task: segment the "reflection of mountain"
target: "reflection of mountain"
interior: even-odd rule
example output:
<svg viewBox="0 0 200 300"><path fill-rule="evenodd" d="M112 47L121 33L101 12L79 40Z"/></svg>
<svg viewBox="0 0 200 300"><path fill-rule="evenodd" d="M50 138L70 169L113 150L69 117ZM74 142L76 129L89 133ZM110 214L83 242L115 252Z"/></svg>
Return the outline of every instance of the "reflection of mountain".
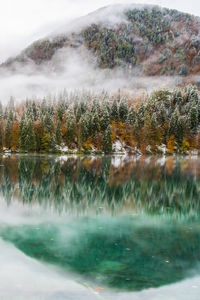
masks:
<svg viewBox="0 0 200 300"><path fill-rule="evenodd" d="M198 225L181 222L177 223L171 220L169 223L162 219L162 223L155 219L152 223L144 218L136 219L132 217L120 218L104 218L92 219L87 218L61 223L26 225L5 228L0 234L3 239L12 243L28 256L50 263L82 275L96 284L104 285L121 290L140 290L150 288L157 287L179 281L196 273L192 270L196 268L200 258L200 234Z"/></svg>
<svg viewBox="0 0 200 300"><path fill-rule="evenodd" d="M0 169L0 191L8 203L13 199L17 199L25 204L29 204L33 205L37 203L44 207L54 207L59 211L65 210L83 213L89 210L98 212L103 211L111 211L115 212L144 210L150 213L167 213L194 214L198 215L200 207L199 197L200 187L200 163L198 159L183 158L177 159L169 156L166 160L147 157L142 157L139 159L132 157L127 158L119 157L117 166L115 158L107 157L88 157L78 158L68 157L66 161L63 159L57 159L49 156L45 157L29 156L12 156L0 158L0 165L4 165Z"/></svg>
<svg viewBox="0 0 200 300"><path fill-rule="evenodd" d="M200 19L191 15L179 12L174 10L164 9L154 6L145 6L147 7L118 5L105 8L75 22L60 34L36 42L26 49L18 56L6 62L3 66L13 71L19 71L24 67L33 65L37 66L46 65L48 70L51 71L58 67L59 59L54 60L56 54L62 49L70 49L72 54L74 49L80 53L87 49L92 54L93 60L101 69L112 69L116 67L121 67L127 74L133 71L132 75L146 75L150 76L159 75L179 75L184 76L194 74L198 74L200 70L200 44L199 40L200 32ZM61 55L60 67L64 65L65 60L61 50Z"/></svg>

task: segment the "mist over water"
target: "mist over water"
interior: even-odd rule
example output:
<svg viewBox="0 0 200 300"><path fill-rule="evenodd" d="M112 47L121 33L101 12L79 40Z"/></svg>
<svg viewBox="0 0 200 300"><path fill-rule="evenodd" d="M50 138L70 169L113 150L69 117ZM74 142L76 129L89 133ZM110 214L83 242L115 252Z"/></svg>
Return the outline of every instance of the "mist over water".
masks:
<svg viewBox="0 0 200 300"><path fill-rule="evenodd" d="M1 247L0 296L6 299L14 299L16 292L20 299L35 299L39 296L43 299L94 299L151 299L198 299L200 285L199 250L200 240L199 204L200 174L200 162L198 157L169 158L143 157L139 158L122 156L106 157L40 156L14 155L12 156L1 156L0 163L0 243Z"/></svg>

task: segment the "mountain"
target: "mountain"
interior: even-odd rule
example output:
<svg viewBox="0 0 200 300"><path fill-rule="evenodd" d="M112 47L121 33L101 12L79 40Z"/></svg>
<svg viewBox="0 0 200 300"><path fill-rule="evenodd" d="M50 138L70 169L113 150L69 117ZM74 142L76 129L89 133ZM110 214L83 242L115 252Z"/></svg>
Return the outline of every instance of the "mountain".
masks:
<svg viewBox="0 0 200 300"><path fill-rule="evenodd" d="M13 71L19 71L21 67L25 67L33 64L40 70L39 66L46 65L50 62L60 49L79 49L86 48L94 58L96 66L102 69L112 69L119 67L128 72L133 72L137 75L155 76L156 75L179 75L183 76L199 74L200 70L200 18L174 10L155 6L121 5L116 5L103 8L83 18L77 20L66 28L62 30L62 34L55 34L51 36L35 42L23 51L16 58L11 58L0 66Z"/></svg>

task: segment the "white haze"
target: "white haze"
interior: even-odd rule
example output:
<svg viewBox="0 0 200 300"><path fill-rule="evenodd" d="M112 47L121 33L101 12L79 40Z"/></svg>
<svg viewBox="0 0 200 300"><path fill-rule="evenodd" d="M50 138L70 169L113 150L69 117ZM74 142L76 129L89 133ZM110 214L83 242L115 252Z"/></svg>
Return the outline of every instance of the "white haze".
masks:
<svg viewBox="0 0 200 300"><path fill-rule="evenodd" d="M121 89L122 91L134 94L139 92L150 92L156 88L170 87L171 88L175 87L182 79L178 77L145 77L137 76L138 70L136 69L130 70L130 74L128 74L121 69L109 70L110 69L103 70L96 67L96 62L94 58L84 46L78 49L72 49L60 50L55 56L51 64L46 66L40 67L40 72L31 65L21 72L22 73L11 75L7 74L0 78L0 101L5 104L12 95L17 100L25 100L26 98L37 97L41 98L49 93L54 94L58 94L65 89L68 91L79 90L90 90L98 93L104 90L111 92L115 92ZM55 70L55 65L57 66Z"/></svg>
<svg viewBox="0 0 200 300"><path fill-rule="evenodd" d="M23 300L48 300L52 300L56 299L63 300L96 300L94 299L111 300L175 300L179 299L184 300L195 300L199 299L200 287L200 278L196 271L193 272L194 277L175 284L164 286L160 288L155 288L144 290L140 292L116 292L105 289L102 293L98 293L93 286L88 280L62 270L49 264L40 262L26 255L10 243L5 241L0 238L0 247L1 251L0 260L0 299L10 300L14 300L18 299ZM60 217L56 214L52 215L51 210L42 211L37 204L35 207L21 204L14 200L9 207L5 204L4 199L0 198L0 233L2 227L9 225L14 226L22 226L26 224L30 224L37 225L47 221L51 222L53 220L55 227L57 222L67 222L66 216ZM70 225L65 227L69 235L78 233L73 231L73 226Z"/></svg>
<svg viewBox="0 0 200 300"><path fill-rule="evenodd" d="M200 17L200 4L199 0L192 0L188 1L184 0L124 0L87 0L83 1L79 0L28 0L0 0L0 62L2 62L9 57L16 54L30 43L39 38L48 34L61 24L66 23L73 19L83 16L101 7L118 3L135 3L142 4L146 3L176 9L196 15Z"/></svg>
<svg viewBox="0 0 200 300"><path fill-rule="evenodd" d="M88 285L87 281L85 281L81 284L70 278L71 276L67 273L46 264L43 264L27 256L10 244L5 242L0 239L0 246L1 250L0 261L0 298L7 300L14 300L18 299L23 300L39 300L53 300L57 299L62 300L96 300L94 299L111 300L175 300L179 299L184 300L195 300L199 299L200 287L200 277L198 276L179 283L166 286L156 289L151 289L138 292L125 292L121 293L106 291L99 293ZM83 286L87 283L87 287Z"/></svg>
<svg viewBox="0 0 200 300"><path fill-rule="evenodd" d="M56 94L65 89L69 91L76 89L87 89L95 91L107 90L109 92L115 92L120 88L121 90L134 92L139 90L144 90L149 92L158 87L168 87L173 88L181 79L177 77L139 77L137 69L130 70L129 75L124 73L121 69L109 70L104 70L97 68L95 59L83 45L82 48L61 50L54 56L52 61L45 66L36 68L30 64L25 70L18 64L19 73L15 74L4 73L0 75L0 101L5 104L11 96L18 100L24 100L25 98L34 96L41 97L45 96L50 93ZM48 32L48 37L50 32L56 33L66 31L79 31L85 26L94 22L105 22L111 25L121 22L126 22L122 10L128 7L135 7L135 5L123 4L101 9L96 12L70 22L66 25L59 24L57 31L54 17L51 21L51 25L47 26L43 26L40 33L40 37L45 31ZM58 7L50 0L48 6L46 3L48 19L50 23L50 17L54 10L58 20L59 8L60 4L64 12L67 4L71 12L70 16L73 16L73 7L77 7L79 0L73 4L69 1L60 0ZM12 47L12 52L20 48L22 44L18 43L14 39ZM40 15L42 16L46 1L42 1ZM34 6L33 15L39 11L31 1L30 7ZM93 6L89 6L89 0L84 7L93 8ZM28 34L27 30L29 22L28 21L24 35ZM86 12L80 10L78 14ZM102 2L105 4L110 4L105 1ZM6 40L5 33L3 39ZM18 1L19 5L22 2ZM114 3L117 1L110 1Z"/></svg>

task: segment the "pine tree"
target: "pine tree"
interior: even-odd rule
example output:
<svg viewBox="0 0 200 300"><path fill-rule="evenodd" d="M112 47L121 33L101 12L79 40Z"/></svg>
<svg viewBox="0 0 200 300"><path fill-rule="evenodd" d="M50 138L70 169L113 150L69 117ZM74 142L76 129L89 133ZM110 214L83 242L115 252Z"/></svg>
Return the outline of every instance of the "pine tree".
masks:
<svg viewBox="0 0 200 300"><path fill-rule="evenodd" d="M136 114L135 110L133 106L131 106L131 107L128 114L127 118L127 122L132 126L135 124L136 120Z"/></svg>
<svg viewBox="0 0 200 300"><path fill-rule="evenodd" d="M31 120L29 120L26 127L25 145L25 150L29 152L34 152L36 149L36 143L35 136L33 128L33 124Z"/></svg>
<svg viewBox="0 0 200 300"><path fill-rule="evenodd" d="M155 131L157 128L158 124L157 120L157 116L156 113L153 113L152 117L151 118L151 129Z"/></svg>
<svg viewBox="0 0 200 300"><path fill-rule="evenodd" d="M35 102L34 100L32 104L32 109L33 119L35 122L38 118L38 114L37 107Z"/></svg>
<svg viewBox="0 0 200 300"><path fill-rule="evenodd" d="M6 123L5 134L5 144L7 148L10 148L10 136L12 124L12 121L9 116L8 119Z"/></svg>
<svg viewBox="0 0 200 300"><path fill-rule="evenodd" d="M198 92L197 88L191 85L187 85L189 86L186 86L184 90L185 94L185 98L186 102L191 102L195 101L196 104L198 101Z"/></svg>
<svg viewBox="0 0 200 300"><path fill-rule="evenodd" d="M51 113L47 113L44 119L44 126L45 132L50 134L51 135L53 131L53 123L52 118L50 114Z"/></svg>
<svg viewBox="0 0 200 300"><path fill-rule="evenodd" d="M75 114L76 122L78 123L80 121L82 114L82 110L80 105L77 105L76 109L75 110Z"/></svg>
<svg viewBox="0 0 200 300"><path fill-rule="evenodd" d="M86 114L82 116L80 121L80 125L81 139L82 143L86 141L87 140L89 136L88 123L88 118Z"/></svg>
<svg viewBox="0 0 200 300"><path fill-rule="evenodd" d="M118 101L114 100L112 105L111 108L110 117L111 115L111 120L116 121L114 122L118 122L119 118L119 115L117 102Z"/></svg>
<svg viewBox="0 0 200 300"><path fill-rule="evenodd" d="M192 133L196 133L198 124L198 111L196 106L192 106L190 110L188 119L189 125L190 130L191 128Z"/></svg>
<svg viewBox="0 0 200 300"><path fill-rule="evenodd" d="M106 129L110 123L110 116L106 106L104 104L101 111L101 117L100 122L101 130L103 131L107 130Z"/></svg>
<svg viewBox="0 0 200 300"><path fill-rule="evenodd" d="M144 125L144 121L145 109L145 105L142 103L139 108L137 114L138 126L141 127Z"/></svg>
<svg viewBox="0 0 200 300"><path fill-rule="evenodd" d="M4 119L7 120L8 116L8 110L6 106L4 114Z"/></svg>
<svg viewBox="0 0 200 300"><path fill-rule="evenodd" d="M26 132L26 126L25 113L23 113L21 118L20 127L20 149L21 151L25 151L25 147L26 148L25 146Z"/></svg>
<svg viewBox="0 0 200 300"><path fill-rule="evenodd" d="M95 135L99 130L99 119L97 111L95 111L92 116L92 122L91 127L92 125L92 134Z"/></svg>
<svg viewBox="0 0 200 300"><path fill-rule="evenodd" d="M56 134L56 138L55 136L56 143L57 145L61 145L62 141L61 125L61 122L60 119L57 123Z"/></svg>
<svg viewBox="0 0 200 300"><path fill-rule="evenodd" d="M172 136L172 135L177 136L178 132L177 123L179 117L179 113L177 107L171 117L170 122L169 135Z"/></svg>
<svg viewBox="0 0 200 300"><path fill-rule="evenodd" d="M103 151L106 153L111 153L112 151L112 128L110 124L105 131L104 133L103 140Z"/></svg>
<svg viewBox="0 0 200 300"><path fill-rule="evenodd" d="M180 147L182 144L184 136L185 126L184 121L184 117L180 116L179 115L177 122L177 131L175 137L177 141L178 146Z"/></svg>
<svg viewBox="0 0 200 300"><path fill-rule="evenodd" d="M74 140L75 134L75 121L72 115L70 113L70 115L67 120L66 126L67 126L66 134L67 142L70 146Z"/></svg>
<svg viewBox="0 0 200 300"><path fill-rule="evenodd" d="M49 133L47 133L43 135L41 141L41 146L42 152L49 152L49 151L51 147L51 137Z"/></svg>
<svg viewBox="0 0 200 300"><path fill-rule="evenodd" d="M34 130L36 145L36 151L39 152L40 152L41 148L41 142L43 131L41 126L41 122L40 121L36 121L35 123L34 121Z"/></svg>
<svg viewBox="0 0 200 300"><path fill-rule="evenodd" d="M127 104L125 99L122 99L121 103L120 101L119 110L119 116L122 122L126 122L128 113L128 109Z"/></svg>
<svg viewBox="0 0 200 300"><path fill-rule="evenodd" d="M160 121L162 126L163 126L166 120L167 116L166 108L165 107L163 103L161 105L158 114L159 112L159 121Z"/></svg>
<svg viewBox="0 0 200 300"><path fill-rule="evenodd" d="M60 100L58 104L57 112L59 120L62 121L63 119L64 114L65 110L65 105L64 101Z"/></svg>
<svg viewBox="0 0 200 300"><path fill-rule="evenodd" d="M182 104L183 99L182 94L180 90L181 89L175 89L172 94L171 97L171 101L175 107L176 104Z"/></svg>
<svg viewBox="0 0 200 300"><path fill-rule="evenodd" d="M100 106L96 98L93 102L92 108L91 111L93 113L97 112L98 116L100 112Z"/></svg>

